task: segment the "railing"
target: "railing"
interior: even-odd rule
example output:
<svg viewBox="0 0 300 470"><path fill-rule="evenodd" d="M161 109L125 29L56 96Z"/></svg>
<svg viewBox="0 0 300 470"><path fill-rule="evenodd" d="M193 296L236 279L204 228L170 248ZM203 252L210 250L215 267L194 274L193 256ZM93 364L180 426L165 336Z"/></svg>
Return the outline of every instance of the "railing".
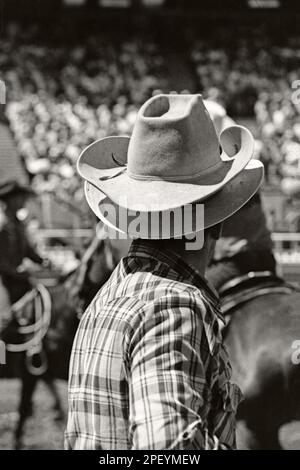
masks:
<svg viewBox="0 0 300 470"><path fill-rule="evenodd" d="M89 243L95 235L95 230L91 229L41 229L34 236L39 252L42 256L50 259L59 270L64 271L68 271L75 267L78 263ZM62 244L54 242L61 239Z"/></svg>
<svg viewBox="0 0 300 470"><path fill-rule="evenodd" d="M95 230L91 228L85 229L40 229L39 234L44 238L48 238L55 237L59 238L70 237L86 237L93 236ZM281 232L277 232L272 234L272 239L273 237L274 242L289 241L297 241L300 245L300 233Z"/></svg>
<svg viewBox="0 0 300 470"><path fill-rule="evenodd" d="M300 266L300 233L273 233L272 237L274 245L274 250L276 257L277 261L282 265L293 265Z"/></svg>
<svg viewBox="0 0 300 470"><path fill-rule="evenodd" d="M69 241L70 246L65 248L69 251L72 246L75 248L81 245L83 240L88 240L93 238L95 234L95 229L43 229L38 232L38 237L44 246L47 246L47 240L51 239L64 239ZM274 245L274 251L279 258L294 258L296 263L300 263L300 233L291 233L287 232L281 233L272 233L272 238ZM54 246L52 250L56 250Z"/></svg>
<svg viewBox="0 0 300 470"><path fill-rule="evenodd" d="M38 233L39 237L43 239L56 238L78 239L83 238L92 238L96 232L92 229L40 229Z"/></svg>
<svg viewBox="0 0 300 470"><path fill-rule="evenodd" d="M39 229L39 235L44 238L48 238L55 237L60 238L79 237L87 237L91 236L92 237L95 232L94 229ZM300 233L281 232L277 232L272 234L273 241L276 243L277 242L287 241L296 242L300 245Z"/></svg>
<svg viewBox="0 0 300 470"><path fill-rule="evenodd" d="M43 229L38 232L36 237L41 254L52 260L55 266L63 272L70 270L78 265L80 259L83 255L90 241L95 235L95 229ZM278 273L291 282L295 282L300 284L300 233L289 233L273 233L272 237L274 245L274 251L277 262ZM53 239L56 240L62 239L65 243L65 247L63 244L53 244Z"/></svg>
<svg viewBox="0 0 300 470"><path fill-rule="evenodd" d="M279 233L277 232L272 234L272 238L275 244L280 244L283 242L290 242L294 244L299 248L300 246L300 233L295 233L285 232Z"/></svg>

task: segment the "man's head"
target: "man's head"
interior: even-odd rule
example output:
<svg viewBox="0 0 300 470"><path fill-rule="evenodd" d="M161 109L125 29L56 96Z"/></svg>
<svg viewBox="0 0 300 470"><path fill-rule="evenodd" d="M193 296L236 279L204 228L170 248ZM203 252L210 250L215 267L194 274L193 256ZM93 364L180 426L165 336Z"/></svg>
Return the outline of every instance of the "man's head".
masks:
<svg viewBox="0 0 300 470"><path fill-rule="evenodd" d="M232 215L244 205L258 189L263 177L263 166L259 161L251 160L254 147L254 138L246 128L232 124L218 135L219 131L214 124L200 95L185 95L159 95L148 100L139 111L132 136L113 136L98 140L85 149L78 160L78 171L85 180L85 192L88 203L99 219L117 234L154 240L158 238L169 240L169 244L180 245L174 238L187 237L183 244L189 242L188 233L196 233L200 243L194 243L194 250L209 253L216 237L203 237L203 233L216 233L216 229L209 228L216 226ZM175 214L172 230L166 235L164 220L170 220L170 212ZM219 116L219 108L213 112L223 120L225 112ZM152 219L156 222L153 230Z"/></svg>

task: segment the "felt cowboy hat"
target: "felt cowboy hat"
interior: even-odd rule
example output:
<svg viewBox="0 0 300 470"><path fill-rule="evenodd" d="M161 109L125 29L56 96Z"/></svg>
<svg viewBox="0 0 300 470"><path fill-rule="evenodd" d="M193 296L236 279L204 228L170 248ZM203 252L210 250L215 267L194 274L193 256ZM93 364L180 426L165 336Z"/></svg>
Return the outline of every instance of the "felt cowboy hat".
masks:
<svg viewBox="0 0 300 470"><path fill-rule="evenodd" d="M251 161L254 142L251 133L243 126L232 126L224 130L218 138L213 124L203 103L201 95L159 95L148 100L139 111L132 137L110 137L97 141L85 149L79 157L78 171L88 183L85 188L88 203L97 216L118 228L118 224L114 220L105 219L103 212L103 204L109 203L124 210L154 213L168 211L198 202L205 202L205 227L194 227L194 231L213 225L228 217L235 212L255 193L263 177L263 165L259 162ZM231 197L225 188L231 182ZM219 194L219 198L212 197Z"/></svg>
<svg viewBox="0 0 300 470"><path fill-rule="evenodd" d="M0 183L0 199L5 199L13 194L21 193L22 194L30 196L34 196L35 192L30 188L26 186L21 185L18 181L14 180L7 180Z"/></svg>

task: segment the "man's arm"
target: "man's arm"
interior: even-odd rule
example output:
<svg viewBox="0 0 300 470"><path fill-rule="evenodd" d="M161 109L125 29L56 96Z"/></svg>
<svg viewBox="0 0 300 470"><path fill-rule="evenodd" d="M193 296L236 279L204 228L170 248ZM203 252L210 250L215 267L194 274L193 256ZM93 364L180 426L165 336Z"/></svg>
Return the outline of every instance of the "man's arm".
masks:
<svg viewBox="0 0 300 470"><path fill-rule="evenodd" d="M188 294L173 294L163 297L146 306L134 328L129 347L128 361L130 397L130 413L129 418L132 436L132 449L206 449L227 448L219 443L217 437L209 434L206 424L206 416L210 408L206 402L207 387L204 363L209 354L207 342L203 327L203 313L199 312L199 306L193 302Z"/></svg>

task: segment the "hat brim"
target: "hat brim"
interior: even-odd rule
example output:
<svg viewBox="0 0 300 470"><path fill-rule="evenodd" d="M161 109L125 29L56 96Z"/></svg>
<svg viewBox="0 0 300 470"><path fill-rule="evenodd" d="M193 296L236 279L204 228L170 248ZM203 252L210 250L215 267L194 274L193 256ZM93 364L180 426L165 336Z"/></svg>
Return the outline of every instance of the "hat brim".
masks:
<svg viewBox="0 0 300 470"><path fill-rule="evenodd" d="M196 224L191 231L188 227L184 227L180 224L172 227L167 237L163 231L150 231L148 225L146 228L140 227L140 237L149 239L170 238L181 236L200 231L215 225L225 220L238 211L257 191L263 179L264 171L262 163L257 160L251 160L244 170L243 170L217 193L202 202L204 213L204 219L195 217ZM136 232L131 231L137 224L130 225L133 219L132 213L128 215L131 211L115 204L102 192L90 183L85 182L85 193L88 204L97 217L110 229L115 231L120 234L126 234L131 237L137 237ZM195 210L197 204L195 203L190 206ZM141 204L138 213L141 214ZM109 206L113 210L108 210Z"/></svg>
<svg viewBox="0 0 300 470"><path fill-rule="evenodd" d="M206 199L216 193L244 169L252 157L254 148L254 139L250 132L242 126L232 126L225 129L220 136L220 144L222 148L221 160L217 167L213 167L204 172L199 176L178 181L160 178L134 178L126 171L127 155L130 138L122 136L109 137L96 141L85 149L80 156L77 164L78 172L82 177L101 191L113 202L122 207L132 210L139 210L141 203L146 204L150 212L162 211L173 209Z"/></svg>

